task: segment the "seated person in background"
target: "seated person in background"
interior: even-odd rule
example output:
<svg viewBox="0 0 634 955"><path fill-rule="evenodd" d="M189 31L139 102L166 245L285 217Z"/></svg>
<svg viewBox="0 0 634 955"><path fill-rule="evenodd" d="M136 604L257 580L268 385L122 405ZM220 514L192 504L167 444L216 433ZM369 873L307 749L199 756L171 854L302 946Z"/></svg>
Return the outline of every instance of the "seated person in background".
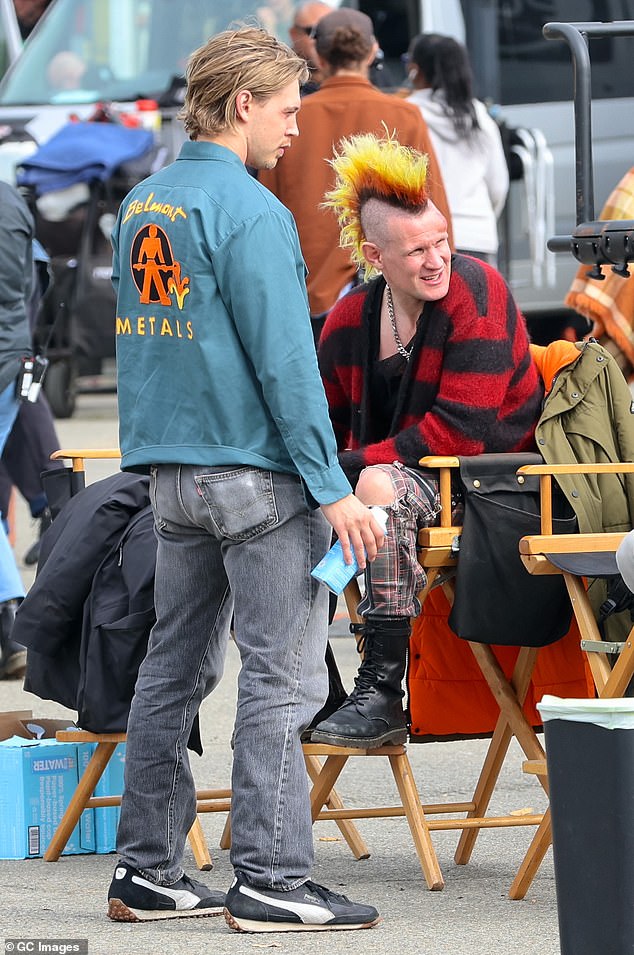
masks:
<svg viewBox="0 0 634 955"><path fill-rule="evenodd" d="M86 65L79 55L69 50L63 50L56 54L51 60L47 69L47 77L49 84L54 90L59 92L76 90L81 88L84 75L86 71Z"/></svg>
<svg viewBox="0 0 634 955"><path fill-rule="evenodd" d="M427 196L427 157L396 142L367 134L345 139L335 160L336 187L325 199L338 216L343 246L352 249L353 259L366 270L366 282L338 301L326 319L319 347L319 363L339 450L339 460L362 503L382 506L388 513L386 540L365 575L366 592L357 610L366 620L353 630L362 633L364 657L353 690L341 707L312 731L312 741L362 748L404 742L408 733L402 703L411 617L421 610L416 594L425 581L416 553L417 529L436 523L439 510L437 478L417 465L424 454L464 455L534 449L534 432L544 389L530 354L526 325L502 276L487 263L449 251L446 220Z"/></svg>

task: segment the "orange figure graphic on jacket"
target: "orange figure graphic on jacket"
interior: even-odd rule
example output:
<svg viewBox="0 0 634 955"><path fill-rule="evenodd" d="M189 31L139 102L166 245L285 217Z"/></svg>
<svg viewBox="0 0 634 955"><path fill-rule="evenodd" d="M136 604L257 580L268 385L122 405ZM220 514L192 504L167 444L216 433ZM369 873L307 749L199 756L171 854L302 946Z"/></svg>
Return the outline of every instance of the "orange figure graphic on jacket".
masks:
<svg viewBox="0 0 634 955"><path fill-rule="evenodd" d="M171 300L166 289L167 281L173 272L173 259L168 239L165 233L156 224L149 224L138 232L133 243L131 255L131 264L134 280L140 293L140 302L144 304L159 303L163 305L172 305Z"/></svg>

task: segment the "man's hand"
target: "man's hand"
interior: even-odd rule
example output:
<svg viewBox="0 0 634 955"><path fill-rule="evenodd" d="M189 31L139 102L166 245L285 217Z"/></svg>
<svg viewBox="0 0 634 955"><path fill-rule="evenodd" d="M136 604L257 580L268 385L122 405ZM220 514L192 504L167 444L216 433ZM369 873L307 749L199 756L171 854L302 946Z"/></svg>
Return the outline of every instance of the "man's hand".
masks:
<svg viewBox="0 0 634 955"><path fill-rule="evenodd" d="M350 494L334 503L321 505L322 512L335 531L341 543L344 558L347 564L352 563L352 551L353 551L360 569L364 569L367 560L372 561L376 557L377 551L383 544L385 535L381 527L373 517L371 510L352 494Z"/></svg>

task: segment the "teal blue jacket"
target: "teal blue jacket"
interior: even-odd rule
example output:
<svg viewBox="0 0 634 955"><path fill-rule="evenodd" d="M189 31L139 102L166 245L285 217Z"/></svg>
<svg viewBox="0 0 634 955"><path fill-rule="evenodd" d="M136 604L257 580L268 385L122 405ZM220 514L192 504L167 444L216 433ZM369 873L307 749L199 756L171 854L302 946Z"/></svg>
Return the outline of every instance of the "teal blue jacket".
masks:
<svg viewBox="0 0 634 955"><path fill-rule="evenodd" d="M186 142L177 160L136 186L123 201L113 233L113 282L117 296L117 368L122 468L142 469L154 463L179 463L212 466L247 466L300 475L315 501L328 504L350 493L350 486L341 469L315 354L305 289L305 269L294 220L286 208L249 174L237 155L226 148L206 142Z"/></svg>

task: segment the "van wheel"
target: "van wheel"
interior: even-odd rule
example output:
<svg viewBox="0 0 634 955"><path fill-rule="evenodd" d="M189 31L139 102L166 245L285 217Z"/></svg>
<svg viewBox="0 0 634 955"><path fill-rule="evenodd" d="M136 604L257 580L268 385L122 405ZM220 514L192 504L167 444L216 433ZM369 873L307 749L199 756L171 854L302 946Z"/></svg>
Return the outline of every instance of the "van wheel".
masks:
<svg viewBox="0 0 634 955"><path fill-rule="evenodd" d="M67 359L61 359L50 364L44 380L44 391L55 417L60 419L72 417L76 406L76 377L74 361Z"/></svg>

